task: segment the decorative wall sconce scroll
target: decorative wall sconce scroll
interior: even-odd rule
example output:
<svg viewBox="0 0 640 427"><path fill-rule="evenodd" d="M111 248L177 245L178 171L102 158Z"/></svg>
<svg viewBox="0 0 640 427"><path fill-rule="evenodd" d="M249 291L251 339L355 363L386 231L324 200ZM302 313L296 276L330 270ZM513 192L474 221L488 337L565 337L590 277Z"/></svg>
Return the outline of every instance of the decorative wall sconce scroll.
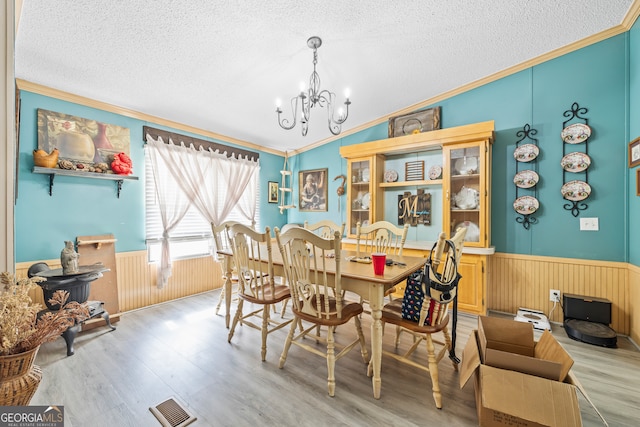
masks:
<svg viewBox="0 0 640 427"><path fill-rule="evenodd" d="M516 222L522 224L524 228L528 230L531 224L537 223L537 219L532 215L538 210L540 206L537 195L537 184L539 180L539 176L537 172L537 158L539 154L538 142L537 138L532 137L537 134L537 129L531 128L529 124L525 124L524 128L516 133L516 136L520 138L516 143L516 148L514 152L514 156L516 163L516 172L513 181L516 186L516 199L513 204L514 209L520 216L516 217Z"/></svg>
<svg viewBox="0 0 640 427"><path fill-rule="evenodd" d="M574 101L570 110L566 110L562 115L568 118L563 124L561 135L563 142L563 157L560 164L563 169L563 184L560 190L563 198L569 202L564 204L563 208L571 212L574 217L578 217L581 211L585 210L589 207L583 201L591 195L591 188L588 182L588 169L592 162L588 154L588 141L593 131L588 125L588 119L582 116L587 113L588 109L580 106ZM576 174L581 174L585 179L576 179Z"/></svg>

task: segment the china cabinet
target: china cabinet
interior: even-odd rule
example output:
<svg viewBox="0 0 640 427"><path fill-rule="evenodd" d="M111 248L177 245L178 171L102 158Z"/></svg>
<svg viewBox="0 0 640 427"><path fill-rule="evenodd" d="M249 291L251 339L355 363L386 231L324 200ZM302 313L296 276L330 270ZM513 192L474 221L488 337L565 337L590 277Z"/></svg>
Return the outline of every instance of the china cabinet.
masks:
<svg viewBox="0 0 640 427"><path fill-rule="evenodd" d="M357 223L359 222L363 225L367 225L381 217L382 213L382 205L376 195L376 189L375 185L381 181L382 175L383 156L379 154L375 154L370 156L353 158L349 159L347 168L348 174L347 179L348 183L347 188L347 234L350 236L355 236Z"/></svg>
<svg viewBox="0 0 640 427"><path fill-rule="evenodd" d="M444 196L443 211L443 225L449 236L459 227L467 227L467 232L464 246L487 247L489 242L489 223L487 219L489 208L489 193L487 183L487 170L489 143L484 140L446 146L443 147L443 161L445 166L443 170L443 192Z"/></svg>
<svg viewBox="0 0 640 427"><path fill-rule="evenodd" d="M458 227L467 227L465 246L460 264L460 271L463 277L459 291L459 309L478 314L485 314L485 297L487 277L487 256L494 252L490 245L490 203L491 145L493 141L494 121L484 122L341 147L340 153L347 161L348 176L347 189L347 237L354 237L357 222L386 220L395 223L398 219L390 217L396 208L392 206L385 209L385 203L391 203L408 190L427 189L435 196L443 200L432 200L434 206L442 206L442 212L431 211L435 226L427 225L434 236L443 229L450 237ZM389 168L389 164L397 165L399 161L408 163L421 156L428 159L424 169L427 173L420 179L406 175L402 176ZM405 254L427 256L432 242L413 241L409 238L405 246Z"/></svg>

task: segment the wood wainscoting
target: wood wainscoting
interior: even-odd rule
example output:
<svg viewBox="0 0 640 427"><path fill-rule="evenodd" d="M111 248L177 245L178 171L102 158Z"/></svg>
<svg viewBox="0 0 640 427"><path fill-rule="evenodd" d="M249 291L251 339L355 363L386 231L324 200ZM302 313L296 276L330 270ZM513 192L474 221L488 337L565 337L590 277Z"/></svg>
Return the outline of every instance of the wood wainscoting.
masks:
<svg viewBox="0 0 640 427"><path fill-rule="evenodd" d="M554 305L549 299L549 289L560 290L562 294L567 293L609 299L612 303L612 316L611 327L620 334L632 336L631 331L635 331L636 339L640 326L640 320L636 318L632 326L631 307L640 307L640 296L637 288L634 293L635 297L631 298L629 274L630 268L629 263L560 258L500 253L496 253L489 258L489 276L487 288L487 309L496 311L515 314L519 307L539 310L549 315ZM559 303L548 319L553 322L562 322L564 317ZM640 269L636 269L635 289L640 283Z"/></svg>
<svg viewBox="0 0 640 427"><path fill-rule="evenodd" d="M620 334L627 335L640 344L640 314L633 314L632 308L640 309L640 268L626 263L497 253L487 258L489 263L486 297L486 309L507 313L516 313L519 307L540 310L549 315L551 321L562 322L562 309L559 304L550 315L553 304L549 300L549 289L556 289L562 292L610 299L612 303L612 327ZM173 274L164 289L156 288L156 264L148 263L146 251L116 253L119 303L121 312L128 311L219 288L223 285L221 265L211 257L173 261ZM17 277L26 277L29 266L38 261L20 263L16 265ZM60 260L44 260L52 268L60 268ZM42 304L42 293L39 289L31 297Z"/></svg>
<svg viewBox="0 0 640 427"><path fill-rule="evenodd" d="M629 335L634 342L640 344L640 266L629 265L629 296L631 309L629 313L630 332Z"/></svg>
<svg viewBox="0 0 640 427"><path fill-rule="evenodd" d="M124 312L220 288L223 284L221 264L210 257L205 257L173 261L172 265L173 269L172 274L166 286L162 289L158 289L156 285L157 270L156 264L147 262L147 251L116 253L118 295L120 312ZM26 277L28 268L33 264L40 261L16 263L16 277ZM36 302L44 303L41 289L38 289L32 293L32 299ZM60 268L60 259L55 260L42 260L52 268Z"/></svg>

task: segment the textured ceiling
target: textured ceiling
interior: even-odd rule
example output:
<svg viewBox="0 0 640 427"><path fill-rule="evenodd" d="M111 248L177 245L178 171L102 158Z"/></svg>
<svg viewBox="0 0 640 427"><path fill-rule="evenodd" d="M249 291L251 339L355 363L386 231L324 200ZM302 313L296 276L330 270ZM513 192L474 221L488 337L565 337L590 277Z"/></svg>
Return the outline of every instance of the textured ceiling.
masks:
<svg viewBox="0 0 640 427"><path fill-rule="evenodd" d="M308 81L312 68L312 52L305 43L310 36L319 35L324 41L318 52L318 71L324 89L334 90L342 101L344 88L350 88L352 105L343 132L378 119L621 24L633 0L366 0L252 1L210 0L23 0L16 42L15 72L17 78L277 150L291 150L308 146L332 137L327 128L326 109L313 109L307 136L302 138L299 125L287 132L276 124L275 98L283 98L283 109L288 112L288 99L298 93L300 81Z"/></svg>

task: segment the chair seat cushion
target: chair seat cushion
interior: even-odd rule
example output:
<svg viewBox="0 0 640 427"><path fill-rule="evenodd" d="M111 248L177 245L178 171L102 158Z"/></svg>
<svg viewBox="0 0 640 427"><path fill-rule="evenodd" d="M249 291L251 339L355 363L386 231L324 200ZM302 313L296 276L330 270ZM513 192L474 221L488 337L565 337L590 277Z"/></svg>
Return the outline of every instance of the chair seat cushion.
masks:
<svg viewBox="0 0 640 427"><path fill-rule="evenodd" d="M263 292L255 293L261 297L259 297L249 294L239 293L239 297L246 301L253 303L260 304L273 304L284 300L291 297L289 289L287 285L274 285L273 287L270 285L263 285L264 294Z"/></svg>
<svg viewBox="0 0 640 427"><path fill-rule="evenodd" d="M401 326L414 332L423 333L433 333L438 332L445 328L448 324L449 320L448 314L441 320L439 324L431 326L425 325L426 326L421 326L416 322L408 320L402 318L402 299L396 299L385 305L382 310L382 321L385 322Z"/></svg>
<svg viewBox="0 0 640 427"><path fill-rule="evenodd" d="M294 314L303 320L321 325L333 326L347 323L351 318L360 314L363 312L363 307L361 303L343 300L341 315L339 318L337 311L337 302L335 298L329 296L329 310L324 312L324 305L326 296L322 296L323 301L321 301L322 311L317 315L306 313L297 309L295 304L293 309ZM315 310L316 304L316 300L315 298L310 301ZM301 307L302 305L302 301L296 306Z"/></svg>

